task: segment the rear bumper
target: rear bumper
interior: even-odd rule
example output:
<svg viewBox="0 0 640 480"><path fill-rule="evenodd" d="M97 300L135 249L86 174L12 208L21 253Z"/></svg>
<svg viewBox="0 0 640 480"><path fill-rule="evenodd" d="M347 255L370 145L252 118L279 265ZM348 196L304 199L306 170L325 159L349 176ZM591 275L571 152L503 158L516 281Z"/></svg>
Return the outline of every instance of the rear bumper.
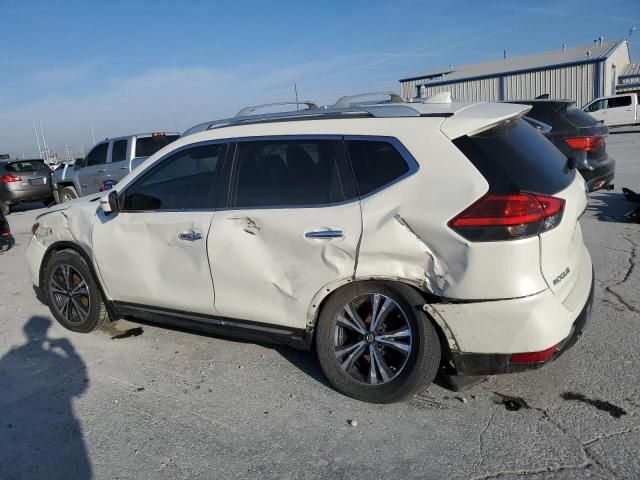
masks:
<svg viewBox="0 0 640 480"><path fill-rule="evenodd" d="M22 190L16 190L4 189L0 190L0 199L10 205L11 205L23 202L43 200L53 197L53 193L50 187L46 188L37 188Z"/></svg>
<svg viewBox="0 0 640 480"><path fill-rule="evenodd" d="M610 158L607 161L592 170L588 169L580 170L580 172L584 178L589 192L591 192L605 188L613 182L615 174L615 160Z"/></svg>
<svg viewBox="0 0 640 480"><path fill-rule="evenodd" d="M582 244L580 259L571 272L564 280L566 286L556 293L549 289L530 296L502 300L428 304L423 307L441 328L448 342L451 360L458 375L488 375L513 372L537 368L552 360L572 346L583 331L593 303L594 287L594 276L592 262L586 247ZM511 355L547 351L547 355L534 357L543 360L532 363L511 363ZM556 345L555 351L550 349Z"/></svg>
<svg viewBox="0 0 640 480"><path fill-rule="evenodd" d="M520 372L539 368L553 361L574 345L583 333L590 315L593 303L595 281L592 275L591 287L587 301L572 325L568 336L562 340L553 356L543 361L528 363L510 363L511 354L487 354L465 353L459 352L450 354L458 375L473 376L491 375Z"/></svg>

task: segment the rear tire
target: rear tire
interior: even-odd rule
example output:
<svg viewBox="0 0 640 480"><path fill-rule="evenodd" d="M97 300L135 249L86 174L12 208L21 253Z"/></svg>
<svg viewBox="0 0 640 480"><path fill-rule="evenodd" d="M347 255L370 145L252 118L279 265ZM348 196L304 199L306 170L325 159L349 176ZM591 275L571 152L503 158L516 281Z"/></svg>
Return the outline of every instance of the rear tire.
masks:
<svg viewBox="0 0 640 480"><path fill-rule="evenodd" d="M327 301L322 310L317 324L316 337L317 354L323 371L333 386L342 393L363 401L375 403L390 403L407 398L434 380L441 360L441 347L437 333L429 318L422 310L424 300L418 292L405 284L373 281L367 281L349 285L335 292Z"/></svg>
<svg viewBox="0 0 640 480"><path fill-rule="evenodd" d="M0 212L4 215L6 216L10 214L11 208L8 204L1 200L0 201Z"/></svg>
<svg viewBox="0 0 640 480"><path fill-rule="evenodd" d="M52 314L61 325L74 332L87 333L106 326L110 320L97 284L88 266L82 256L72 250L64 250L53 254L46 265L41 286Z"/></svg>
<svg viewBox="0 0 640 480"><path fill-rule="evenodd" d="M66 187L62 188L59 193L60 203L65 203L73 200L79 197L74 187L70 186Z"/></svg>

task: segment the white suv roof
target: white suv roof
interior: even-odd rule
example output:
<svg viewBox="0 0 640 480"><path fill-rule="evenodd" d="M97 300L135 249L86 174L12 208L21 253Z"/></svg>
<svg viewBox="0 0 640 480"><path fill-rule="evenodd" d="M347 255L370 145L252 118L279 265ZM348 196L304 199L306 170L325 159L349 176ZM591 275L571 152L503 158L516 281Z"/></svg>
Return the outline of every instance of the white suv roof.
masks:
<svg viewBox="0 0 640 480"><path fill-rule="evenodd" d="M439 94L433 97L406 102L395 94L385 93L365 94L341 98L332 106L318 107L315 103L306 101L273 103L242 108L235 117L201 123L185 131L182 136L225 127L259 123L309 120L370 117L377 118L439 117L444 119L441 130L451 139L485 129L512 117L518 117L526 113L532 107L525 105L478 102L453 102L449 94L445 95ZM284 105L306 105L307 109L265 114L251 114L254 110ZM388 95L390 100L382 102L363 102L354 100L366 95Z"/></svg>

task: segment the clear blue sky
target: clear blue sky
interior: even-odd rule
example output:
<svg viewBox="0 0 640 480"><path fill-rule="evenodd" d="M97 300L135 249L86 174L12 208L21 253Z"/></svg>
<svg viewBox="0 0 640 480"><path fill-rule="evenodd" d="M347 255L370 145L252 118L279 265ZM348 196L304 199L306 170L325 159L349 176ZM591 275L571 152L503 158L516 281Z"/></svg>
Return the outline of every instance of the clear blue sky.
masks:
<svg viewBox="0 0 640 480"><path fill-rule="evenodd" d="M18 153L21 145L29 156L37 152L30 121L43 121L49 142L59 147L91 144L89 122L93 123L97 137L178 127L181 131L197 122L232 114L245 104L293 98L293 82L297 82L301 98L330 103L342 94L381 89L399 90L398 79L435 66L479 62L502 57L503 48L512 56L590 43L596 38L630 38L632 61L640 62L640 0L626 0L446 1L292 1L270 2L238 1L54 1L0 1L0 152ZM634 26L639 28L629 37L627 32Z"/></svg>

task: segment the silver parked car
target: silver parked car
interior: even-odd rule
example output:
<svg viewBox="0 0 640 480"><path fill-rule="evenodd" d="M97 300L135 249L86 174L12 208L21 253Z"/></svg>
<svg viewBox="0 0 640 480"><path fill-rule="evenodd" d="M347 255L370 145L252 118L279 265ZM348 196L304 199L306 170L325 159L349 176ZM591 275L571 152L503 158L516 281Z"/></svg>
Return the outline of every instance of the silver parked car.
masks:
<svg viewBox="0 0 640 480"><path fill-rule="evenodd" d="M57 203L63 203L79 197L102 191L107 190L133 170L145 159L178 138L179 134L175 132L153 132L106 139L96 144L84 159L78 159L75 165L66 165L56 170L53 176L53 191Z"/></svg>
<svg viewBox="0 0 640 480"><path fill-rule="evenodd" d="M12 206L23 202L42 201L47 205L53 201L53 195L49 178L51 171L43 161L39 159L32 160L0 160L0 211L5 215L9 214Z"/></svg>

